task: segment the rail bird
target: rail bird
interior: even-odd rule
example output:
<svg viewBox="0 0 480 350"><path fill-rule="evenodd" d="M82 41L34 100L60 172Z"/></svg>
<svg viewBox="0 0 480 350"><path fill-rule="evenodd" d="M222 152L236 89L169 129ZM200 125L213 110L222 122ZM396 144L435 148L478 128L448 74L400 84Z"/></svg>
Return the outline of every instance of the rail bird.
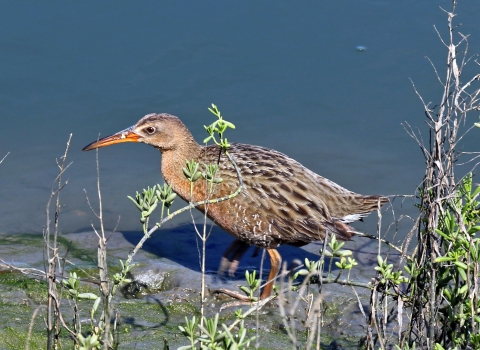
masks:
<svg viewBox="0 0 480 350"><path fill-rule="evenodd" d="M228 200L208 205L207 216L221 228L238 239L224 257L233 256L227 259L238 259L249 245L267 249L271 265L267 283L264 288L260 298L265 299L271 295L275 278L280 270L281 257L276 248L283 244L302 246L314 241L322 241L327 233L336 235L337 239L343 241L350 240L357 232L348 224L360 219L387 202L387 198L377 195L365 196L352 192L306 168L300 163L280 152L260 146L237 143L232 143L228 150L229 154L239 168L244 185L240 194ZM150 145L162 152L161 171L165 181L182 198L188 202L197 202L209 198L220 197L234 193L240 184L234 167L218 145L203 146L197 143L188 129L178 117L166 113L146 115L134 125L122 131L89 144L82 151L86 151L124 142L142 142ZM202 164L219 164L217 175L224 180L215 186L213 195L208 193L207 186L195 185L192 198L190 184L183 172L186 161L192 159ZM204 205L196 208L205 212Z"/></svg>

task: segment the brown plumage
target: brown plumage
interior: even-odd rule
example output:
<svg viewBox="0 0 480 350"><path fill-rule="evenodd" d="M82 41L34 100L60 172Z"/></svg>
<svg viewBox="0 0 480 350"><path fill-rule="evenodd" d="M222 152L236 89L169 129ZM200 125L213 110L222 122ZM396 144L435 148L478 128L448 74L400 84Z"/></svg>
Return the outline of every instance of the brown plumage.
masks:
<svg viewBox="0 0 480 350"><path fill-rule="evenodd" d="M275 248L282 244L302 246L314 241L323 240L327 231L336 235L339 240L349 240L356 233L349 223L360 219L386 202L386 197L360 195L346 189L306 168L296 161L277 151L258 146L232 143L228 151L240 170L244 184L242 192L237 196L229 200L209 205L207 212L208 217L226 231L241 241L259 247L267 248L272 265L269 280L275 278L280 267L281 258ZM177 117L167 114L148 114L135 125L114 135L104 138L85 147L84 151L122 142L143 142L151 145L162 151L162 173L165 180L181 198L190 202L190 183L185 177L182 170L186 161L193 159L202 164L219 163L219 169L216 176L221 177L224 181L214 187L214 193L210 198L220 197L233 193L238 188L239 182L233 166L217 145L202 146L197 143L187 128ZM194 187L193 202L204 200L208 195L205 181L198 181ZM270 296L274 282L267 284L262 294L261 299Z"/></svg>

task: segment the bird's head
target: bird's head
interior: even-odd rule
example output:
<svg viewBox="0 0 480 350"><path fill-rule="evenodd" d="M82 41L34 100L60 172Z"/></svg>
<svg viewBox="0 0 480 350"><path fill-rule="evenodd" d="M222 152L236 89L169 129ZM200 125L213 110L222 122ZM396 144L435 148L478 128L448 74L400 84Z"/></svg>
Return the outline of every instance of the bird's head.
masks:
<svg viewBox="0 0 480 350"><path fill-rule="evenodd" d="M161 114L148 114L141 119L134 125L126 129L91 143L82 149L87 151L120 143L127 142L143 142L153 146L162 151L172 150L194 140L190 133L180 119L170 114L163 113Z"/></svg>

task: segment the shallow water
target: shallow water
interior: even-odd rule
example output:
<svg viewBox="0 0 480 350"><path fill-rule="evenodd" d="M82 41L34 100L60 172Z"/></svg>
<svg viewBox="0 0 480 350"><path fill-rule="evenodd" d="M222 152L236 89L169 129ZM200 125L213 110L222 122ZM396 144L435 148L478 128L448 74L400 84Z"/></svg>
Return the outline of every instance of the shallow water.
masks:
<svg viewBox="0 0 480 350"><path fill-rule="evenodd" d="M45 222L45 207L57 169L54 160L62 155L69 134L73 133L68 159L73 162L65 176L69 181L62 193L63 206L60 226L62 231L80 232L96 220L86 204L83 188L87 190L95 206L95 152L83 153L81 148L98 137L124 129L147 113L166 112L180 116L200 142L204 137L203 125L213 121L206 108L214 101L226 117L238 126L228 137L230 141L263 145L284 152L318 173L356 192L368 194L412 194L423 176L423 158L415 142L408 137L400 124L405 121L425 131L422 106L412 88L409 77L428 101L438 101L441 89L425 56L429 56L442 70L446 53L433 28L434 23L445 35L446 15L439 7L450 8L450 1L426 2L411 1L391 2L373 1L309 2L300 4L283 1L273 3L243 2L170 2L146 1L141 4L97 2L68 3L8 2L0 4L0 104L2 110L0 148L1 155L11 152L0 166L0 202L1 232L40 232ZM100 150L100 162L105 220L108 230L115 227L120 215L119 230L138 231L140 227L136 211L126 196L160 181L158 152L146 145L126 144ZM480 34L477 20L480 13L480 2L469 0L458 2L458 21L463 24L461 33L471 33L470 53L480 52ZM472 138L466 140L465 148L471 150L478 143ZM411 214L413 206L408 202L402 209ZM174 223L189 222L188 214Z"/></svg>

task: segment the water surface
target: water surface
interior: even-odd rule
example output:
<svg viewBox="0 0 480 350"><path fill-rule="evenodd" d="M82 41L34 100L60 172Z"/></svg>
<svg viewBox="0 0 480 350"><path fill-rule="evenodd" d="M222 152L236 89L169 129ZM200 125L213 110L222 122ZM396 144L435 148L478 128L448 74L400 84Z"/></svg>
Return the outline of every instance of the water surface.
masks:
<svg viewBox="0 0 480 350"><path fill-rule="evenodd" d="M86 204L83 188L87 190L95 206L95 152L82 153L81 148L97 138L127 128L148 112L166 112L179 116L200 142L205 136L202 126L214 120L206 108L214 101L226 117L237 125L237 129L228 136L230 141L257 144L284 152L318 173L356 192L367 194L412 194L422 178L424 161L416 144L404 132L401 123L405 121L425 131L423 109L409 82L410 77L427 101L438 101L441 89L425 56L429 56L442 72L446 53L433 28L434 23L445 36L446 15L439 7L450 8L450 1L427 2L411 1L348 1L338 2L198 2L194 1L172 2L145 1L141 3L93 2L73 3L5 2L0 5L0 107L0 154L11 153L0 167L0 232L41 232L45 219L45 207L57 169L55 162L63 153L69 134L73 133L68 159L73 162L65 175L69 183L62 193L61 230L71 232L83 231L96 220ZM119 230L140 230L137 212L126 197L147 186L161 181L158 151L143 144L125 144L100 150L100 162L105 222L108 229L115 228L120 215ZM471 33L470 52L480 52L479 1L459 1L458 22L463 24L462 33ZM464 148L472 150L478 143L468 138ZM178 219L176 223L190 221L188 215ZM402 209L412 214L412 207L409 203Z"/></svg>

